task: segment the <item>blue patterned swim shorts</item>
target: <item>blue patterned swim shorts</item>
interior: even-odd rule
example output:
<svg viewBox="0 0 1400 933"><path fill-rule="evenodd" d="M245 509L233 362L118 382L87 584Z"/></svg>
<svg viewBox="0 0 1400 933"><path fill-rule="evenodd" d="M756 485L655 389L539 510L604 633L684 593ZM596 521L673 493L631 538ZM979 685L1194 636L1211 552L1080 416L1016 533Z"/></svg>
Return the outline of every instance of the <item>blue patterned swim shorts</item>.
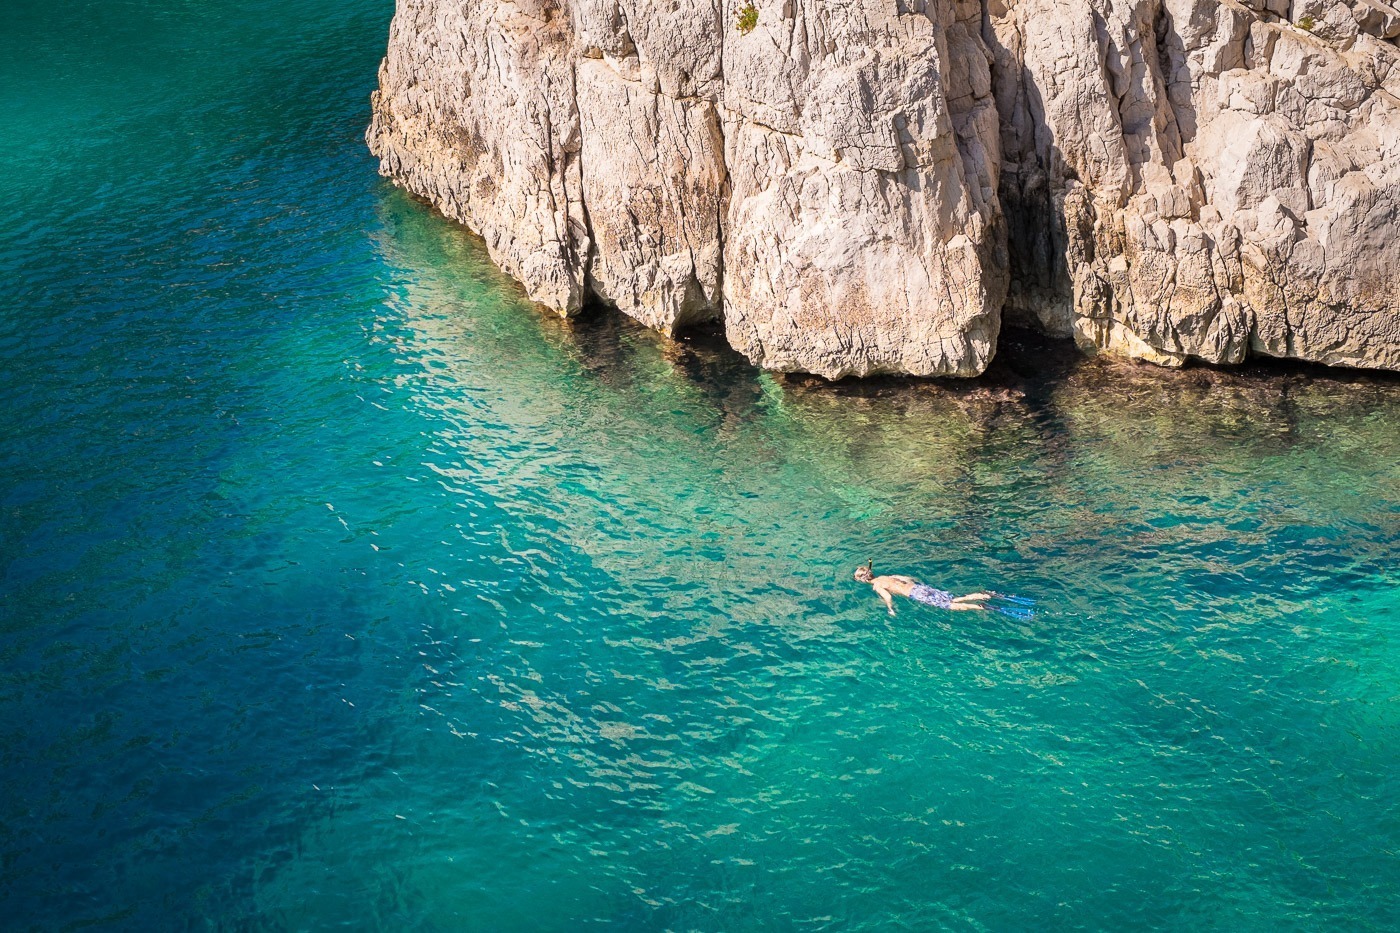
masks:
<svg viewBox="0 0 1400 933"><path fill-rule="evenodd" d="M950 608L952 597L951 593L937 589L927 585L919 583L914 585L909 592L909 598L923 604L945 609Z"/></svg>

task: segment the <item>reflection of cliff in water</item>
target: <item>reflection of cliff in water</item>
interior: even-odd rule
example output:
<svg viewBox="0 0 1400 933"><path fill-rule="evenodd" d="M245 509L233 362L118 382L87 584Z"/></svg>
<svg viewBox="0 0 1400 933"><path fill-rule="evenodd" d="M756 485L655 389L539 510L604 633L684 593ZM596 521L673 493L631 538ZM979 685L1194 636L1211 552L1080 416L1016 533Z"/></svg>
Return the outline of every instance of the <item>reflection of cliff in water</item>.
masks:
<svg viewBox="0 0 1400 933"><path fill-rule="evenodd" d="M1036 425L1039 433L1054 433L1068 410L1093 411L1095 419L1119 417L1144 424L1168 437L1194 438L1213 450L1216 440L1249 441L1267 448L1310 440L1303 427L1310 419L1355 416L1400 402L1400 376L1378 372L1340 370L1282 361L1265 361L1225 370L1202 367L1175 370L1082 356L1072 343L1011 327L1003 333L995 360L984 375L969 379L927 380L882 377L831 383L816 377L764 373L731 349L719 332L695 332L680 340L667 339L613 310L598 305L567 321L545 310L521 316L529 323L519 335L567 356L601 384L621 390L663 366L728 414L739 414L775 392L792 410L841 420L856 433L872 419L910 421L959 415L970 429L985 433ZM427 272L441 301L473 306L482 301L532 309L522 287L492 264L480 240L460 227L410 206L412 199L396 189L386 191L380 247L388 259L401 255L425 285Z"/></svg>
<svg viewBox="0 0 1400 933"><path fill-rule="evenodd" d="M495 440L520 456L500 483L582 481L606 501L626 486L627 503L592 517L605 532L595 535L578 515L580 543L596 554L610 538L622 543L632 514L647 514L675 532L677 553L693 544L692 530L733 538L754 535L752 558L771 561L759 527L738 528L727 513L766 514L752 505L778 478L813 516L839 510L850 520L852 543L826 542L827 548L862 548L859 522L875 514L896 514L940 530L946 545L1022 559L1067 538L1091 542L1096 534L1163 535L1161 514L1140 512L1136 500L1160 503L1163 488L1170 490L1181 513L1217 521L1235 506L1270 509L1281 522L1300 483L1317 481L1305 464L1326 454L1344 509L1349 486L1394 495L1395 471L1376 468L1400 462L1400 379L1279 364L1225 372L1203 368L1175 371L1080 357L1071 345L1009 330L991 369L978 379L953 381L881 380L837 382L765 373L749 365L715 334L670 341L614 312L599 310L567 322L545 312L531 314L520 288L491 267L483 249L452 226L392 193L386 197L381 249L413 284L394 300L417 358L432 363L431 405L463 408L463 438L480 439L484 415L466 410L486 396L516 434ZM1234 502L1242 484L1257 491L1253 503ZM650 475L664 459L670 470Z"/></svg>

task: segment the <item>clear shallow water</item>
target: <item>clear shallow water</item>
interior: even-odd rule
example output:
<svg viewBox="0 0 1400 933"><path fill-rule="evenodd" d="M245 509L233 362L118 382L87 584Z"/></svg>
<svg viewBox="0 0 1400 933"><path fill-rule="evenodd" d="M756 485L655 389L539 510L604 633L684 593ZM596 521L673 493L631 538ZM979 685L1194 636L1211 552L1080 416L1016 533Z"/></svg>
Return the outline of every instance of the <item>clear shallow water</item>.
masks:
<svg viewBox="0 0 1400 933"><path fill-rule="evenodd" d="M0 312L0 903L13 927L508 929L657 929L1394 928L1400 924L1400 644L1400 387L1394 381L1164 377L1047 362L1023 347L990 387L822 387L761 375L705 343L674 345L605 317L573 328L538 315L463 234L378 179L360 140L390 5L256 2L232 8L131 2L12 9L0 59L12 103L0 116L0 274L8 298ZM893 620L848 575L866 556L954 589L992 585L1040 599L1033 622L903 607Z"/></svg>

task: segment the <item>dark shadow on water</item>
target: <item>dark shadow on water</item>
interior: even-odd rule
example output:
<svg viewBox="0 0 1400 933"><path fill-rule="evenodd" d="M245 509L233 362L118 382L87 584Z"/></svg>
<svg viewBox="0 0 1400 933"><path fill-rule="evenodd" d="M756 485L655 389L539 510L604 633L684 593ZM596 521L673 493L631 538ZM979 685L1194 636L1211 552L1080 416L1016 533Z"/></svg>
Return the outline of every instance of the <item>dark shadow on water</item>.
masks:
<svg viewBox="0 0 1400 933"><path fill-rule="evenodd" d="M1175 370L1149 364L1086 355L1070 340L1023 325L1009 307L992 362L983 374L969 379L884 376L830 380L802 373L766 373L729 346L720 321L697 325L670 339L596 300L568 319L530 300L523 286L492 263L484 241L465 227L443 217L428 201L385 182L391 201L416 204L433 218L431 239L447 252L428 263L445 261L491 283L500 293L535 311L541 332L567 344L576 361L603 384L617 389L632 385L658 354L697 391L731 413L748 410L762 394L765 375L792 399L818 400L896 414L954 406L985 428L1012 411L1053 428L1057 411L1070 402L1093 398L1115 401L1124 414L1159 415L1166 411L1205 416L1212 412L1253 413L1273 422L1295 422L1297 399L1306 396L1315 415L1320 402L1338 411L1400 401L1400 373L1336 368L1299 361L1256 357L1238 366L1224 369L1197 362ZM399 225L389 210L386 224L394 231Z"/></svg>
<svg viewBox="0 0 1400 933"><path fill-rule="evenodd" d="M729 410L746 410L756 402L761 393L759 378L762 371L729 346L720 327L714 324L693 328L674 340L657 333L610 307L590 303L576 317L561 319L542 309L549 326L561 328L567 334L580 363L605 384L617 388L632 384L658 354L676 375L680 376L717 407Z"/></svg>
<svg viewBox="0 0 1400 933"><path fill-rule="evenodd" d="M1400 374L1331 368L1294 361L1256 359L1231 370L1198 364L1178 370L1083 354L1072 341L1009 322L1002 327L996 355L986 372L974 378L867 377L829 381L818 376L764 372L728 345L719 322L693 328L672 340L608 306L594 302L569 319L530 301L522 286L490 262L484 242L461 226L443 218L425 202L394 187L384 219L396 251L407 250L409 268L454 267L468 278L487 281L492 291L534 319L539 335L562 351L600 385L625 392L640 388L659 375L682 380L726 419L744 419L774 392L797 410L831 425L860 430L852 415L875 418L886 425L910 418L955 415L976 431L1031 427L1044 439L1061 435L1067 413L1092 411L1117 424L1154 422L1171 435L1246 435L1248 421L1269 446L1289 443L1301 419L1315 424L1319 417L1356 414L1400 402ZM428 210L404 210L411 203Z"/></svg>
<svg viewBox="0 0 1400 933"><path fill-rule="evenodd" d="M662 336L611 308L591 307L575 318L561 320L544 311L541 316L566 332L580 360L600 381L619 387L634 382L643 356L654 361L658 352L674 371L721 409L747 411L761 395L765 376L797 405L881 412L897 417L955 408L982 430L1007 422L1034 422L1043 433L1059 427L1063 411L1081 405L1107 406L1122 417L1156 418L1173 415L1203 425L1222 419L1232 424L1244 417L1269 428L1273 441L1287 443L1303 412L1314 417L1329 411L1356 411L1400 401L1400 374L1331 368L1297 361L1260 359L1229 369L1198 364L1175 370L1147 364L1086 355L1071 341L1016 326L1003 327L997 354L985 373L970 379L885 376L831 380L800 373L765 373L729 346L719 324L689 331L676 340Z"/></svg>

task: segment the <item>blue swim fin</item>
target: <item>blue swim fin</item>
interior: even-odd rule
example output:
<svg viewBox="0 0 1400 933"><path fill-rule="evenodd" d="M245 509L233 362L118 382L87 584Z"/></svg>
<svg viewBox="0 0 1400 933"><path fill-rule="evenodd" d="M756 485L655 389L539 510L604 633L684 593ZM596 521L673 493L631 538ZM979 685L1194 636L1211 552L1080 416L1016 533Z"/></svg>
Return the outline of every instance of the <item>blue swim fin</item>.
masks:
<svg viewBox="0 0 1400 933"><path fill-rule="evenodd" d="M993 592L992 595L995 600L1018 606L1029 607L1034 607L1037 601L1035 599L1008 594Z"/></svg>
<svg viewBox="0 0 1400 933"><path fill-rule="evenodd" d="M1027 621L1032 620L1035 616L1035 612L1033 609L1021 606L999 606L993 608L999 613L1012 618L1023 621Z"/></svg>

